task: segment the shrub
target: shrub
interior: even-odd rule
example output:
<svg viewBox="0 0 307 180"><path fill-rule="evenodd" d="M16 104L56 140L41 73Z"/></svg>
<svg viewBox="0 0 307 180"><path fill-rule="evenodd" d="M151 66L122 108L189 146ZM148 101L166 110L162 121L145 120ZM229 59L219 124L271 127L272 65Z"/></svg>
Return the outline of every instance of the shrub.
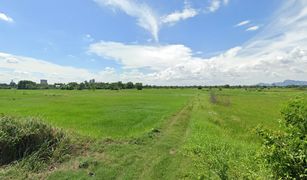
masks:
<svg viewBox="0 0 307 180"><path fill-rule="evenodd" d="M271 131L262 129L258 129L258 134L260 134L263 139L263 146L261 154L264 159L265 159L266 163L273 171L275 178L282 179L307 179L307 161L306 157L307 153L307 140L306 136L307 124L307 112L306 99L296 98L290 102L288 106L282 111L283 118L281 122L285 129L284 131Z"/></svg>
<svg viewBox="0 0 307 180"><path fill-rule="evenodd" d="M26 159L33 164L25 163L31 170L35 170L41 168L34 164L42 164L54 161L59 161L66 154L70 152L69 140L64 133L45 124L40 121L33 118L22 119L14 117L6 116L0 116L0 165L4 165L12 163L12 162Z"/></svg>

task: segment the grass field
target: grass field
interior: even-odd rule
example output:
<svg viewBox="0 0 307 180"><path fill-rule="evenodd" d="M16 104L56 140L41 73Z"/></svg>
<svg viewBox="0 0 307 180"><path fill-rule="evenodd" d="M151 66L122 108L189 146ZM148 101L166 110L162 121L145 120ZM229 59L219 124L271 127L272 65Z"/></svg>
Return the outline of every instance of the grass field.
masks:
<svg viewBox="0 0 307 180"><path fill-rule="evenodd" d="M0 113L21 116L41 116L46 121L55 126L71 131L76 132L75 136L86 136L89 140L84 146L84 153L61 164L51 170L33 174L9 167L0 171L0 178L21 178L30 174L33 179L47 178L52 179L203 179L268 179L271 173L257 157L256 155L260 147L260 141L254 130L256 126L261 125L270 129L279 129L280 109L291 99L298 95L307 97L307 92L294 89L273 89L261 91L238 89L225 89L221 91L216 90L216 96L222 101L217 103L211 103L210 90L182 89L159 89L161 90L125 91L24 91L4 90L0 91ZM86 163L86 167L79 166Z"/></svg>
<svg viewBox="0 0 307 180"><path fill-rule="evenodd" d="M153 127L157 126L172 113L180 109L194 94L195 90L175 90L171 91L165 90L150 90L138 91L134 90L120 91L63 91L59 90L37 91L1 90L0 93L0 113L22 116L39 116L56 126L76 131L83 135L94 137L125 137L136 136L148 131Z"/></svg>

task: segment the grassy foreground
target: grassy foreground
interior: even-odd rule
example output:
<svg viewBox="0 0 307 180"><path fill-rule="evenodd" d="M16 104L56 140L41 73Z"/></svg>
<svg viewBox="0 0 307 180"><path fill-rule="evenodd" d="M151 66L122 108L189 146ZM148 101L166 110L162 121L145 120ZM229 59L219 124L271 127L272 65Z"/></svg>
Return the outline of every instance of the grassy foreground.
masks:
<svg viewBox="0 0 307 180"><path fill-rule="evenodd" d="M176 111L182 107L194 93L197 90L182 90L149 90L139 91L135 90L115 91L104 90L100 91L73 91L51 90L42 91L38 90L29 91L13 90L0 90L0 113L11 115L26 116L36 116L40 117L53 125L63 128L75 131L83 135L100 138L105 137L119 138L124 137L138 136L138 135L148 131L153 127L157 126L172 113Z"/></svg>
<svg viewBox="0 0 307 180"><path fill-rule="evenodd" d="M20 173L22 171L9 166L0 170L0 178L23 178L26 174L34 179L228 179L270 179L271 173L256 156L260 148L260 142L254 130L256 126L261 125L270 129L279 129L278 122L280 115L280 109L289 99L298 95L306 97L306 92L290 89L274 89L262 91L246 91L242 89L216 91L217 102L212 103L212 98L208 90L162 90L122 91L118 92L108 91L0 91L0 102L1 108L0 113L23 116L41 116L47 121L56 126L79 133L75 138L81 135L89 136L87 141L83 143L83 149L82 153L61 164L50 170L43 170L39 173L28 172Z"/></svg>

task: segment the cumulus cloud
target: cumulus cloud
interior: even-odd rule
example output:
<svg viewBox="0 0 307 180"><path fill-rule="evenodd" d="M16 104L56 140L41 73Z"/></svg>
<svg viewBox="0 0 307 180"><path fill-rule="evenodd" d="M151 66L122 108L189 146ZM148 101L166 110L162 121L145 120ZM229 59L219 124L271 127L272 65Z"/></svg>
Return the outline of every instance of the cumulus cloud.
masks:
<svg viewBox="0 0 307 180"><path fill-rule="evenodd" d="M39 60L0 53L0 68L4 70L0 74L0 79L17 76L22 78L29 77L36 78L41 77L58 81L83 80L94 78L101 81L113 81L117 80L128 81L139 81L150 84L167 85L230 84L255 84L261 82L274 82L286 79L306 80L307 74L307 2L303 0L293 0L285 2L283 6L272 19L272 22L262 28L254 38L238 47L231 48L216 56L208 58L201 57L190 48L182 44L150 45L128 44L117 42L104 41L90 44L88 51L91 53L99 56L103 59L113 60L122 65L123 69L119 72L112 68L106 68L96 73L89 72L88 70L69 67L65 67Z"/></svg>
<svg viewBox="0 0 307 180"><path fill-rule="evenodd" d="M12 18L5 14L0 12L0 20L5 21L11 23L15 21L12 19Z"/></svg>
<svg viewBox="0 0 307 180"><path fill-rule="evenodd" d="M154 12L147 4L138 2L131 0L93 0L96 2L101 5L106 6L113 7L111 8L119 9L126 13L128 15L136 18L138 22L138 25L150 32L155 40L158 41L159 23L159 19Z"/></svg>
<svg viewBox="0 0 307 180"><path fill-rule="evenodd" d="M92 44L89 48L89 52L108 59L115 60L123 65L123 67L127 69L136 68L148 68L154 70L161 70L170 66L180 63L188 61L191 56L191 49L186 47L183 45L167 45L165 46L161 45L149 46L130 44L125 44L117 42L106 42L102 41L102 42Z"/></svg>
<svg viewBox="0 0 307 180"><path fill-rule="evenodd" d="M89 51L104 58L113 59L124 66L122 67L135 69L135 74L142 78L144 82L155 84L180 84L184 85L199 84L255 84L261 82L269 82L280 81L286 79L295 79L306 80L307 74L307 33L305 29L307 29L307 9L306 11L307 2L303 1L293 1L286 3L269 25L261 31L257 36L241 46L232 48L217 56L209 58L203 58L198 56L190 48L180 44L174 45L164 45L154 46L125 44L116 42L102 42L90 45ZM150 69L154 72L146 73L142 73L137 70L145 67Z"/></svg>
<svg viewBox="0 0 307 180"><path fill-rule="evenodd" d="M107 67L98 72L94 73L86 69L58 65L47 61L38 59L14 55L0 52L0 82L7 82L12 79L16 81L23 80L32 80L37 82L41 79L48 79L49 83L62 82L64 83L69 82L82 82L94 78L100 81L116 81L120 79L120 77L113 68Z"/></svg>

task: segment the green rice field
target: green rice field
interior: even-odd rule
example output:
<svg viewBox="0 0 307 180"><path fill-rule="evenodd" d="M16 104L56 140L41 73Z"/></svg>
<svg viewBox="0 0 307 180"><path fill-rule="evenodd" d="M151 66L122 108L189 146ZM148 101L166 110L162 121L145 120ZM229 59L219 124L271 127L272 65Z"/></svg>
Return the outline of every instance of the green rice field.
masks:
<svg viewBox="0 0 307 180"><path fill-rule="evenodd" d="M17 90L0 90L0 114L22 117L39 117L44 121L51 125L62 129L81 141L85 141L82 146L82 153L72 157L68 160L51 168L37 172L27 172L17 169L12 166L0 168L0 179L12 178L19 179L27 178L32 179L270 179L272 172L256 157L262 143L254 130L258 126L276 130L280 129L279 122L281 116L280 111L290 99L298 96L307 97L307 92L303 90L286 88L281 89L277 88L259 90L258 89L240 89L200 89L145 89L141 91L133 90L123 90L119 91L101 90L92 91L32 90L27 91ZM212 90L219 101L212 103ZM84 169L79 165L84 163L88 164Z"/></svg>

